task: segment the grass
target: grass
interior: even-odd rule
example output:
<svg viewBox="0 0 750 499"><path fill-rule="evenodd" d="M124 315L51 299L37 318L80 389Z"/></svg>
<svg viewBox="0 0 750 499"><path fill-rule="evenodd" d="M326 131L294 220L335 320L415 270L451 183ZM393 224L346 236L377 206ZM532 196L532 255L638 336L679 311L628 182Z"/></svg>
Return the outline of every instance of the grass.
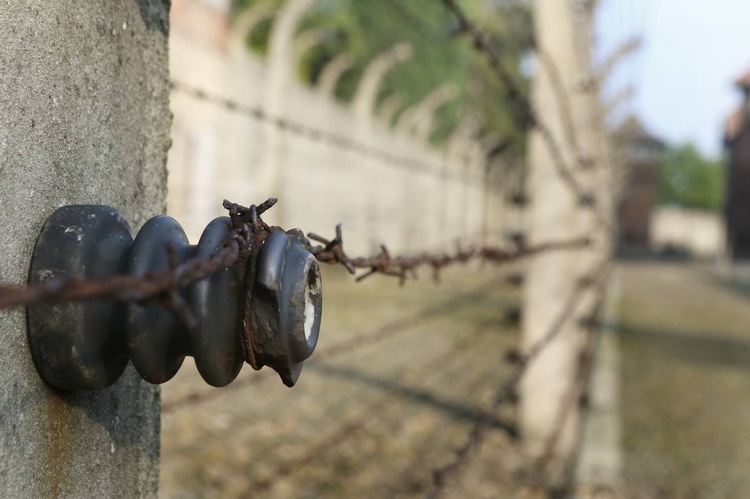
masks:
<svg viewBox="0 0 750 499"><path fill-rule="evenodd" d="M745 287L727 278L722 278L705 268L683 264L629 264L622 265L623 293L619 311L619 324L622 365L622 399L624 434L623 442L626 496L640 498L745 498L750 493L750 388L750 301Z"/></svg>

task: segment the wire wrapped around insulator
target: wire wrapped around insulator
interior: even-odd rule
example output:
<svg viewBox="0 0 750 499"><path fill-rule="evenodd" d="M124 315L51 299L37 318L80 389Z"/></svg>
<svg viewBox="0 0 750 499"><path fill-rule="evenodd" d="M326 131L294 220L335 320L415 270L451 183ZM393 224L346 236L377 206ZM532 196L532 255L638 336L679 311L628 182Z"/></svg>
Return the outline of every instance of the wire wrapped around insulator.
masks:
<svg viewBox="0 0 750 499"><path fill-rule="evenodd" d="M152 383L164 383L176 375L186 355L193 356L198 370L205 381L214 386L224 386L236 378L243 364L243 348L241 336L236 333L241 308L240 297L244 295L244 287L237 269L230 267L192 284L180 292L180 296L198 321L190 328L163 306L157 303L143 305L135 303L127 305L128 350L132 364L143 378ZM149 272L168 269L170 254L182 261L192 258L210 258L228 234L229 217L216 218L206 227L197 245L190 245L181 226L170 216L158 216L147 221L137 235L127 257L127 274L139 277Z"/></svg>
<svg viewBox="0 0 750 499"><path fill-rule="evenodd" d="M97 299L77 302L30 305L27 310L30 347L38 372L50 386L60 389L101 389L112 385L122 374L130 361L141 376L151 383L165 383L177 373L186 356L192 356L202 377L212 386L223 386L235 379L245 359L257 369L267 365L276 370L286 385L293 386L299 377L303 361L311 355L317 343L322 311L322 298L319 266L300 230L272 231L243 265L227 267L172 292L158 300L139 301L136 295L125 303ZM128 224L115 209L105 206L76 205L60 207L47 220L37 242L28 280L32 284L52 278L74 278L94 282L116 278L144 280L167 269L179 269L182 262L209 260L230 234L230 217L218 217L206 227L197 245L190 245L182 227L172 217L158 216L147 221L133 240ZM180 307L188 311L184 314L174 313ZM162 273L177 281L178 275ZM187 324L184 316L195 319Z"/></svg>

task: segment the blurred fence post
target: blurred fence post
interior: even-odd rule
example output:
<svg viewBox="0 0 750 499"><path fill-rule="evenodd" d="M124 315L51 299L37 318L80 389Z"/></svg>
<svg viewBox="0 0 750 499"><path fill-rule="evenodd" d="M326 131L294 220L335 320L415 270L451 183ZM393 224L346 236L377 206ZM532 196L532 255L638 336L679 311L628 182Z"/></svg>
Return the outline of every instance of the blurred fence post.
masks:
<svg viewBox="0 0 750 499"><path fill-rule="evenodd" d="M356 92L352 100L351 106L355 114L362 119L368 120L371 119L376 107L376 102L381 85L387 73L397 65L406 61L412 57L413 53L412 47L409 43L401 42L385 50L368 63L359 80Z"/></svg>
<svg viewBox="0 0 750 499"><path fill-rule="evenodd" d="M325 95L329 95L335 99L335 92L337 85L344 73L351 69L354 64L354 59L351 54L344 52L339 54L326 64L321 71L316 84L318 91Z"/></svg>
<svg viewBox="0 0 750 499"><path fill-rule="evenodd" d="M270 116L283 118L288 102L290 87L293 82L297 63L294 45L296 31L305 14L317 4L318 0L286 0L276 15L270 35L268 50L268 78L265 84L265 109ZM282 144L283 132L273 122L265 125L262 168L263 174L259 188L274 197L283 197L284 189L284 170L282 166L284 161ZM285 205L281 204L275 211L276 223L285 224Z"/></svg>
<svg viewBox="0 0 750 499"><path fill-rule="evenodd" d="M545 338L559 321L561 327L554 339L530 367L521 387L521 427L526 450L531 457L536 458L549 451L562 462L574 451L579 416L576 403L560 425L560 413L574 387L582 341L585 331L581 323L587 300L581 299L568 316L564 313L580 282L592 269L596 254L592 249L561 252L548 252L529 261L524 295L523 326L523 342L526 349ZM574 2L570 0L538 0L534 7L538 53L532 92L533 105L548 133L557 144L567 168L586 192L591 192L594 178L581 168L578 148L592 149L592 132L581 84L588 71L578 49L574 24ZM592 210L581 202L581 197L560 174L558 161L548 139L537 126L530 138L528 189L531 203L528 214L528 238L531 245L550 240L565 240L593 233ZM546 447L556 431L560 432L553 450Z"/></svg>
<svg viewBox="0 0 750 499"><path fill-rule="evenodd" d="M78 203L112 205L137 228L149 217L165 211L166 162L170 125L167 53L169 2L164 0L53 2L32 0L4 3L0 15L0 194L0 282L22 285L27 281L30 257L44 220L59 206ZM25 313L23 309L0 311L0 457L0 496L17 498L78 497L156 497L159 472L160 390L140 379L131 368L113 387L99 392L55 393L38 377L27 346Z"/></svg>

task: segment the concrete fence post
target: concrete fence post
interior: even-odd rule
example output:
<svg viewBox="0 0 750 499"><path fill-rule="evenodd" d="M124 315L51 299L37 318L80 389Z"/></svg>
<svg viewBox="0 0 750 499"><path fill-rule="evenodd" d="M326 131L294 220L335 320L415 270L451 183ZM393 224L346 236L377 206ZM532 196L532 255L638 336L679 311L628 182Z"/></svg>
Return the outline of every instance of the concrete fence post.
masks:
<svg viewBox="0 0 750 499"><path fill-rule="evenodd" d="M326 95L334 96L335 90L337 85L344 73L350 69L354 64L354 59L349 53L341 53L335 57L324 66L318 78L316 85L317 90Z"/></svg>
<svg viewBox="0 0 750 499"><path fill-rule="evenodd" d="M545 253L529 261L524 293L523 342L526 350L544 339L563 317L559 332L529 368L521 386L520 420L525 446L530 456L537 458L551 450L559 462L564 462L575 450L579 413L574 404L563 421L559 418L576 383L579 353L586 329L580 324L585 308L581 299L570 315L565 313L581 279L592 271L594 258L590 250ZM539 63L533 83L532 94L534 106L557 143L570 170L589 191L590 179L583 175L577 164L574 147L566 137L568 121L572 121L577 131L580 147L590 149L590 127L584 118L585 111L579 88L581 75L586 74L576 51L572 0L540 0L535 5L535 21L539 53L559 69L554 76L547 65ZM538 129L530 135L528 188L531 199L528 223L528 238L531 245L552 240L564 240L593 234L591 210L584 206L557 170L553 153ZM570 117L566 112L558 90L562 90L570 103ZM556 446L552 449L545 448L559 430Z"/></svg>
<svg viewBox="0 0 750 499"><path fill-rule="evenodd" d="M421 101L414 105L414 112L410 113L398 122L396 128L404 134L412 134L419 140L427 142L434 130L435 116L439 109L454 99L458 94L458 89L452 84L444 84L428 93Z"/></svg>
<svg viewBox="0 0 750 499"><path fill-rule="evenodd" d="M273 3L259 3L244 10L240 16L233 22L230 37L230 43L237 49L243 51L248 50L244 41L257 26L274 15L276 7Z"/></svg>
<svg viewBox="0 0 750 499"><path fill-rule="evenodd" d="M377 97L383 80L389 71L397 65L406 61L412 57L413 53L412 46L406 42L401 42L384 51L370 61L363 72L351 104L352 108L357 115L363 118L371 118L376 106Z"/></svg>
<svg viewBox="0 0 750 499"><path fill-rule="evenodd" d="M324 41L326 36L326 30L322 28L310 28L300 33L294 41L295 59L299 60L303 58L305 54Z"/></svg>
<svg viewBox="0 0 750 499"><path fill-rule="evenodd" d="M146 219L165 210L166 161L170 125L167 53L169 1L163 0L52 2L33 0L18 2L7 0L0 4L0 223L0 282L22 285L27 281L30 258L43 222L57 207L71 203L113 205L137 229ZM99 392L58 393L50 389L38 376L27 346L25 310L0 310L0 352L3 367L0 371L0 496L22 498L76 497L155 497L158 481L160 414L159 389L141 380L131 369L113 387Z"/></svg>

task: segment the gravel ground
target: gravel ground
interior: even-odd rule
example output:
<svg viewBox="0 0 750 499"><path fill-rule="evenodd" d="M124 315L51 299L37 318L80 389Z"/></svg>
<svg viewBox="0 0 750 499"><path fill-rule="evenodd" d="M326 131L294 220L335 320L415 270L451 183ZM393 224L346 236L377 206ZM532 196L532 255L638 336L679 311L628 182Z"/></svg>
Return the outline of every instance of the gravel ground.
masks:
<svg viewBox="0 0 750 499"><path fill-rule="evenodd" d="M357 284L337 269L324 269L324 317L320 343L313 359L306 364L297 387L286 389L272 370L256 373L246 366L234 383L221 390L204 384L188 360L175 379L163 386L161 498L244 497L422 497L430 490L432 470L452 460L454 451L464 442L473 423L512 368L503 362L503 352L517 344L518 330L503 323L505 310L517 302L517 293L504 284L504 272L495 268L458 268L446 272L440 285L433 284L426 276L401 288L395 280L378 276ZM501 429L493 429L471 466L449 487L447 497L504 497L510 475L497 471L512 467L512 443ZM336 346L349 341L358 346L348 350ZM351 339L366 334L365 342Z"/></svg>

